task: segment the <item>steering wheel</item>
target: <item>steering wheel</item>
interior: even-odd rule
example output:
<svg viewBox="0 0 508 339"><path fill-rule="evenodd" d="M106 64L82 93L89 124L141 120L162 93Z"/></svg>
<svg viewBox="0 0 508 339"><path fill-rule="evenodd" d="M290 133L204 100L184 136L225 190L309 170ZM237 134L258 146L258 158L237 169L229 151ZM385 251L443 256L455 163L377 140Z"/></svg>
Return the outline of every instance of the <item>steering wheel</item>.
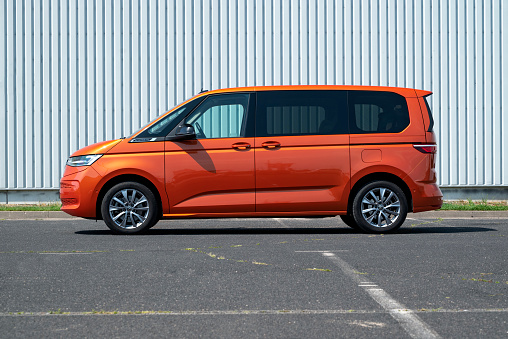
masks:
<svg viewBox="0 0 508 339"><path fill-rule="evenodd" d="M197 130L197 134L196 135L198 139L202 139L206 138L206 136L203 131L201 127L198 122L195 122L194 125L195 126Z"/></svg>

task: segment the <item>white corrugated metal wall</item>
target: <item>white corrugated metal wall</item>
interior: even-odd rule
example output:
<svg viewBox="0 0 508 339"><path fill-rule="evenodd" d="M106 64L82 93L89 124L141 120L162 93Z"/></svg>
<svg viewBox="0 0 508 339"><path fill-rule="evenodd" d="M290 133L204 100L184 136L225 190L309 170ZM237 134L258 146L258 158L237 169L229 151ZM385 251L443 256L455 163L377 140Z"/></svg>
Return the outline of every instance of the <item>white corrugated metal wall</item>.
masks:
<svg viewBox="0 0 508 339"><path fill-rule="evenodd" d="M508 53L507 31L508 2L501 0L335 0L265 1L243 0L159 0L87 0L4 0L0 7L0 189L45 189L58 188L65 160L75 150L94 142L128 135L152 119L200 90L251 85L314 84L388 85L432 90L431 104L435 117L440 147L438 167L440 182L443 186L508 186L508 119L502 115L508 96L506 57Z"/></svg>

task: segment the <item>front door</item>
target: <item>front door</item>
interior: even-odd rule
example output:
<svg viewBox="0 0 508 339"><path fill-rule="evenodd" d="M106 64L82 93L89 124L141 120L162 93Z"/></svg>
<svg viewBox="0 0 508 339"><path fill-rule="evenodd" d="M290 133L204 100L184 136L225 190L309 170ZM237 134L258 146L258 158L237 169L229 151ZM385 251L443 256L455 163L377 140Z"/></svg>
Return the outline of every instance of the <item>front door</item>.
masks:
<svg viewBox="0 0 508 339"><path fill-rule="evenodd" d="M254 104L250 93L235 93L210 95L186 118L185 123L192 124L198 137L194 140L176 141L165 141L165 166L166 186L170 207L170 214L207 214L220 213L255 212L254 138L247 123L247 118L249 111L249 106Z"/></svg>
<svg viewBox="0 0 508 339"><path fill-rule="evenodd" d="M347 91L307 91L261 91L257 93L255 154L256 160L256 212L321 212L346 211L350 177L347 96Z"/></svg>

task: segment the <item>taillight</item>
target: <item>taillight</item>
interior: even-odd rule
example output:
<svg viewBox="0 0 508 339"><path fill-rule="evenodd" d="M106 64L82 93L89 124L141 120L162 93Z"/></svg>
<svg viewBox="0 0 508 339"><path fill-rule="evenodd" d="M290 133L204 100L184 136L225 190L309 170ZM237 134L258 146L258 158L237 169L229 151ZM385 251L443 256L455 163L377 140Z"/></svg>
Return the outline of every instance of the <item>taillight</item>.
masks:
<svg viewBox="0 0 508 339"><path fill-rule="evenodd" d="M437 145L422 145L416 144L412 146L422 153L429 154L433 154L437 152Z"/></svg>

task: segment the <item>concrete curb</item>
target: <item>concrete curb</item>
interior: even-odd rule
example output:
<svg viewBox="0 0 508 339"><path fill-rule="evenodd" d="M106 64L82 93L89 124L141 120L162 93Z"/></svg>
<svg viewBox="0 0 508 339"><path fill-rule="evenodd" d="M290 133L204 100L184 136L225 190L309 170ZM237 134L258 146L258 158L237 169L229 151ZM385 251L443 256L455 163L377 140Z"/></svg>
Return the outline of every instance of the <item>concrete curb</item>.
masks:
<svg viewBox="0 0 508 339"><path fill-rule="evenodd" d="M408 218L415 219L438 219L436 218L451 219L457 218L459 219L468 218L489 219L493 218L498 219L508 219L508 211L428 211L430 212L412 213L408 213ZM26 220L49 219L78 219L61 211L0 211L0 220Z"/></svg>
<svg viewBox="0 0 508 339"><path fill-rule="evenodd" d="M77 218L61 211L0 211L0 219L9 220L27 220L48 219L68 219Z"/></svg>
<svg viewBox="0 0 508 339"><path fill-rule="evenodd" d="M504 219L508 219L508 211L460 211L452 210L450 211L432 211L416 213L412 213L408 214L408 218L418 219L441 218L445 219L464 218L473 218L484 219L489 218Z"/></svg>

